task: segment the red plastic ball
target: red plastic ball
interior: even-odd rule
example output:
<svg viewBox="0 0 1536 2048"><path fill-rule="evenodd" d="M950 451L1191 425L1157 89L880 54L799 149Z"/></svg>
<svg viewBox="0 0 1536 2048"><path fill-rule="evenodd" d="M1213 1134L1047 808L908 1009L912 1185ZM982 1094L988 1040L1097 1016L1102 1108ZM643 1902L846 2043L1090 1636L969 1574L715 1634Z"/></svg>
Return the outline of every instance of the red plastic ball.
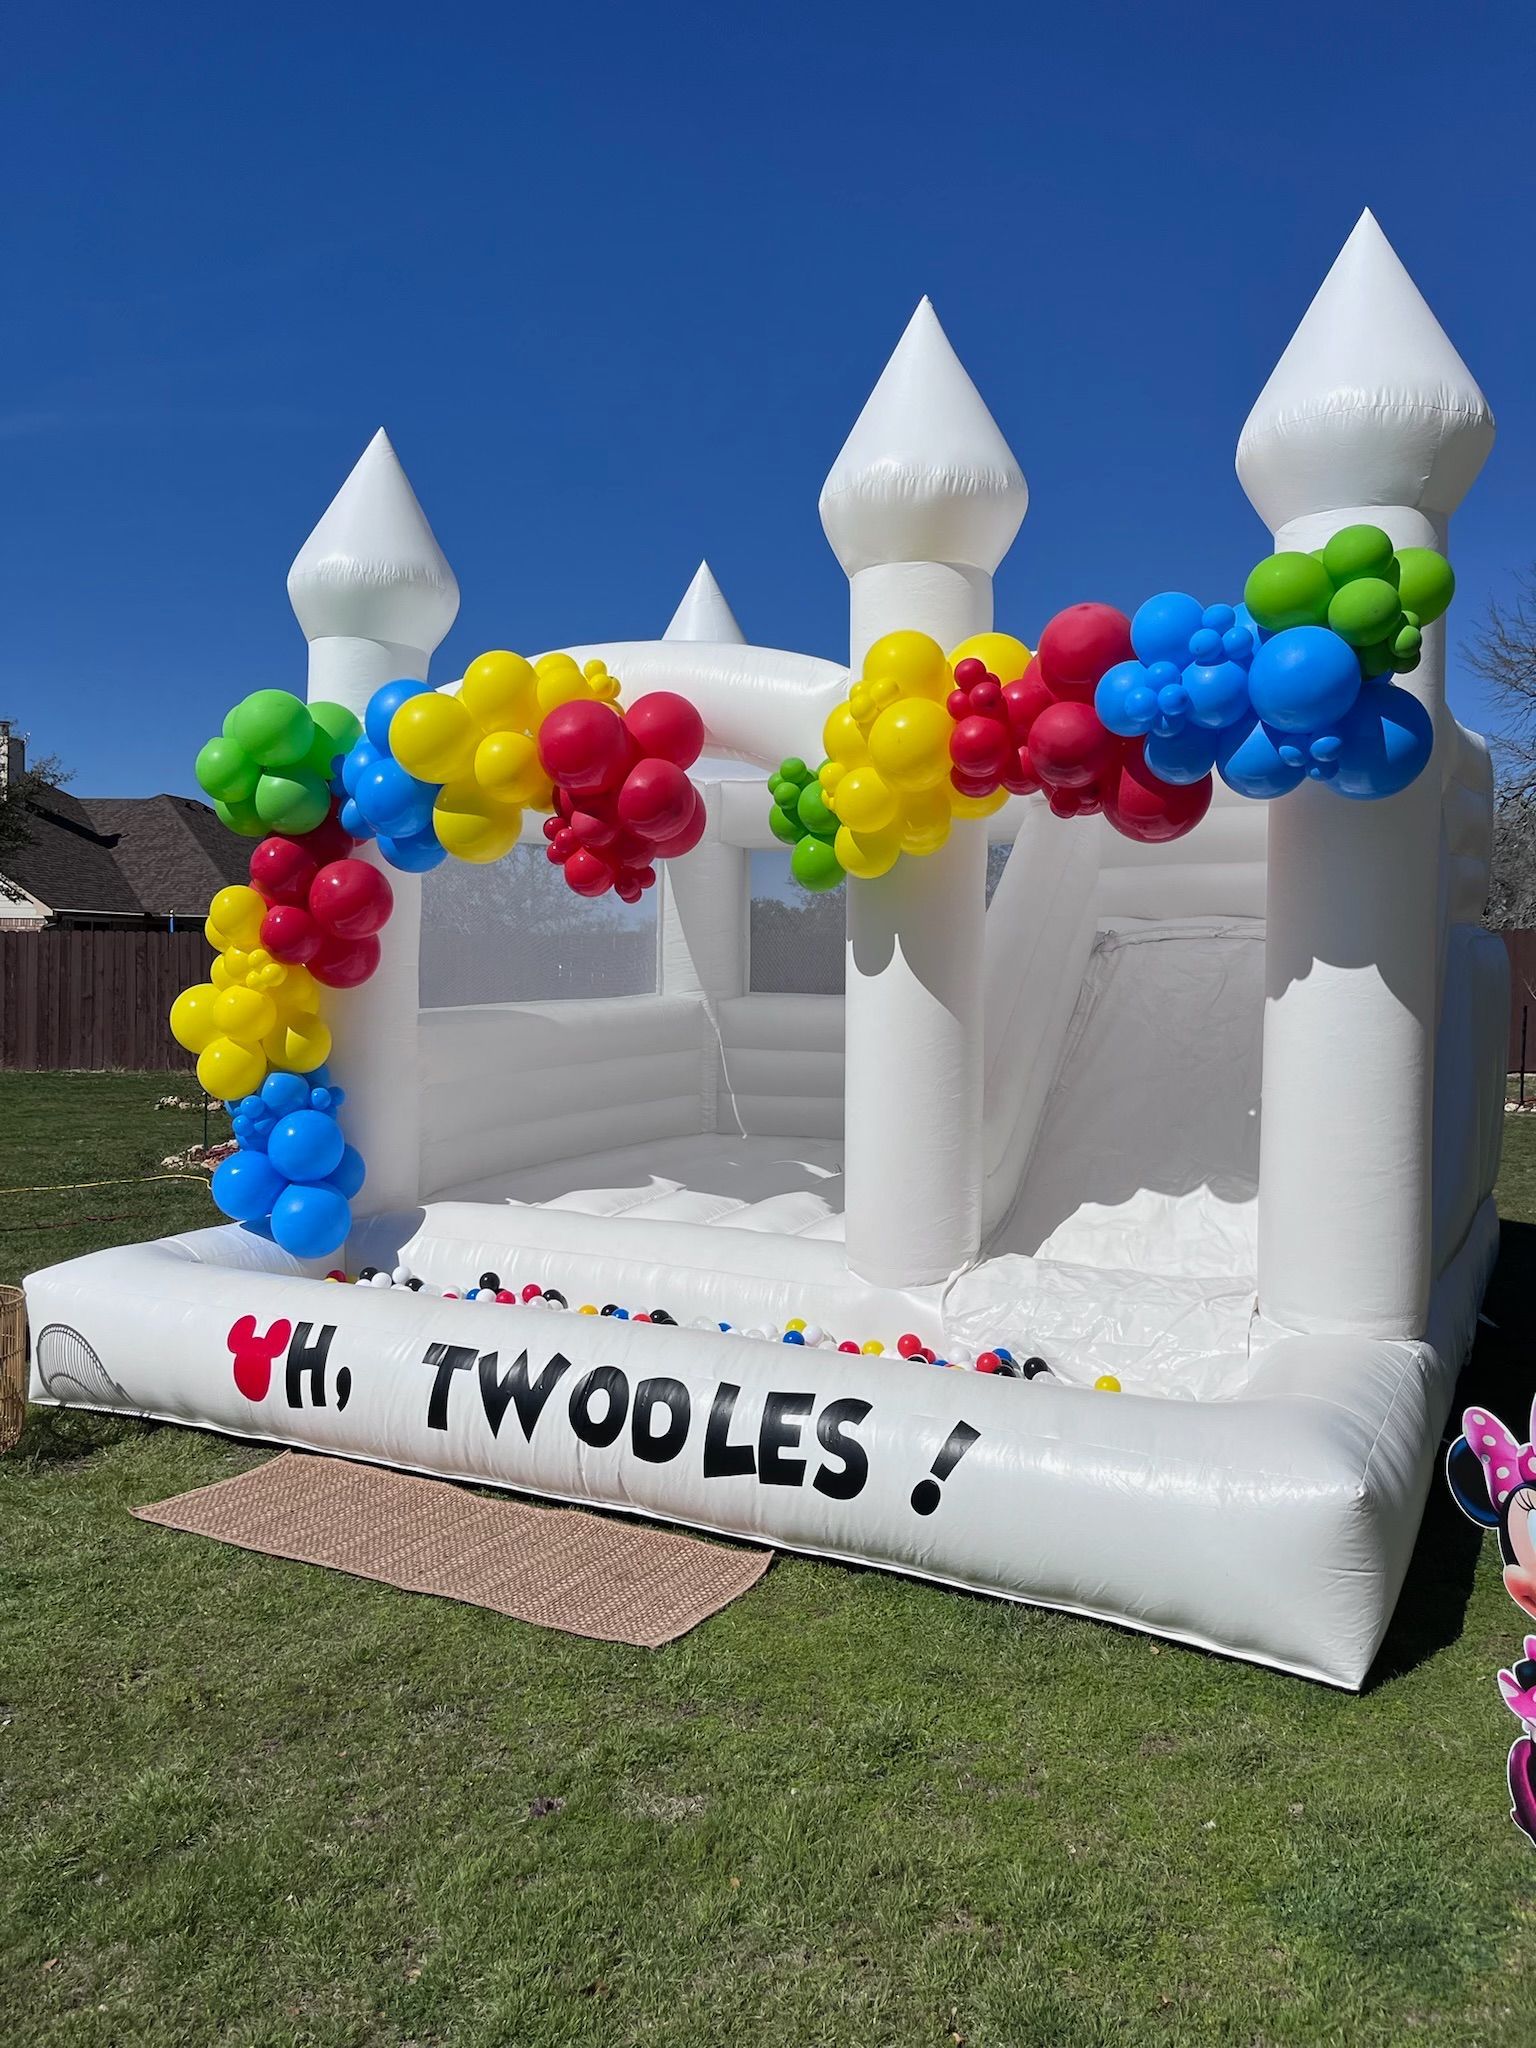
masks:
<svg viewBox="0 0 1536 2048"><path fill-rule="evenodd" d="M1142 843L1167 843L1192 830L1206 814L1212 800L1213 784L1210 774L1191 785L1166 785L1147 768L1139 746L1124 751L1118 770L1105 779L1102 809L1112 827L1126 837Z"/></svg>
<svg viewBox="0 0 1536 2048"><path fill-rule="evenodd" d="M382 948L376 935L352 939L333 935L326 938L308 965L315 979L330 987L344 989L358 986L367 981L378 968Z"/></svg>
<svg viewBox="0 0 1536 2048"><path fill-rule="evenodd" d="M589 848L577 846L563 863L566 882L578 895L595 898L613 887L614 877L613 869L601 855Z"/></svg>
<svg viewBox="0 0 1536 2048"><path fill-rule="evenodd" d="M324 943L326 935L305 907L280 902L267 911L260 928L260 943L273 958L286 964L308 964Z"/></svg>
<svg viewBox="0 0 1536 2048"><path fill-rule="evenodd" d="M1076 789L1091 785L1111 763L1111 737L1090 704L1069 699L1052 704L1038 715L1030 729L1029 752L1034 771L1053 788Z"/></svg>
<svg viewBox="0 0 1536 2048"><path fill-rule="evenodd" d="M1001 1360L995 1352L989 1351L984 1351L977 1356L975 1363L975 1370L982 1373L997 1373L1001 1367Z"/></svg>
<svg viewBox="0 0 1536 2048"><path fill-rule="evenodd" d="M968 714L950 732L950 754L956 769L972 778L991 778L993 783L1005 764L1010 750L1008 727L995 718Z"/></svg>
<svg viewBox="0 0 1536 2048"><path fill-rule="evenodd" d="M633 1315L630 1320L635 1323L649 1324L652 1319L648 1313L640 1312Z"/></svg>
<svg viewBox="0 0 1536 2048"><path fill-rule="evenodd" d="M677 858L691 851L702 839L708 820L707 805L701 793L695 792L692 814L681 830L667 839L653 841L647 850L653 859L668 859ZM647 862L639 871L644 889L653 886L655 879L654 867Z"/></svg>
<svg viewBox="0 0 1536 2048"><path fill-rule="evenodd" d="M704 746L705 728L699 713L687 699L669 691L653 691L636 700L624 716L630 736L644 756L663 759L686 771L697 760Z"/></svg>
<svg viewBox="0 0 1536 2048"><path fill-rule="evenodd" d="M663 759L647 758L638 763L630 772L618 794L617 811L623 824L649 842L668 841L682 833L694 815L695 791L685 772L676 764Z"/></svg>
<svg viewBox="0 0 1536 2048"><path fill-rule="evenodd" d="M559 705L544 718L537 735L540 763L553 782L578 795L593 794L618 787L634 759L634 749L622 718L610 705L590 699L578 699Z"/></svg>
<svg viewBox="0 0 1536 2048"><path fill-rule="evenodd" d="M1012 732L1022 741L1028 734L1036 717L1055 700L1040 673L1038 659L1031 661L1023 677L1009 682L1002 687L1002 698Z"/></svg>
<svg viewBox="0 0 1536 2048"><path fill-rule="evenodd" d="M1116 608L1102 603L1079 603L1056 614L1041 632L1036 658L1042 680L1055 695L1086 699L1110 666L1135 658L1128 618Z"/></svg>
<svg viewBox="0 0 1536 2048"><path fill-rule="evenodd" d="M385 874L369 862L351 857L327 864L318 871L310 887L308 907L318 924L340 938L357 939L374 935L387 923L393 908L393 890Z"/></svg>
<svg viewBox="0 0 1536 2048"><path fill-rule="evenodd" d="M910 1358L924 1348L920 1337L911 1332L898 1336L896 1349L903 1358Z"/></svg>
<svg viewBox="0 0 1536 2048"><path fill-rule="evenodd" d="M497 1290L494 1298L499 1303L509 1305L515 1305L518 1299L517 1295L511 1290L504 1288Z"/></svg>
<svg viewBox="0 0 1536 2048"><path fill-rule="evenodd" d="M839 1352L848 1354L859 1355L861 1351L860 1345L852 1341L844 1340L839 1343L837 1347Z"/></svg>
<svg viewBox="0 0 1536 2048"><path fill-rule="evenodd" d="M521 1291L521 1298L524 1303L541 1296L542 1290L538 1284L530 1282L524 1285Z"/></svg>
<svg viewBox="0 0 1536 2048"><path fill-rule="evenodd" d="M317 869L317 862L305 843L283 835L273 835L261 841L251 852L249 863L250 883L271 904L303 905L307 903L309 888Z"/></svg>

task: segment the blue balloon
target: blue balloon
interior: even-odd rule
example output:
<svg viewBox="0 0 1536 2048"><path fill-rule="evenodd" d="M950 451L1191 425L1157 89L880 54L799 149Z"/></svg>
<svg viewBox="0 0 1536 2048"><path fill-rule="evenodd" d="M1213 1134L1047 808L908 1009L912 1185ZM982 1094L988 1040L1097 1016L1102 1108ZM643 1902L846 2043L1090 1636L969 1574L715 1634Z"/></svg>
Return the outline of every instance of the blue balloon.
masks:
<svg viewBox="0 0 1536 2048"><path fill-rule="evenodd" d="M275 1169L265 1154L241 1149L223 1160L213 1173L211 1191L215 1202L223 1213L240 1222L250 1222L268 1216L286 1184L284 1176Z"/></svg>
<svg viewBox="0 0 1536 2048"><path fill-rule="evenodd" d="M1189 715L1195 724L1214 732L1238 723L1250 714L1249 674L1236 662L1220 660L1210 665L1193 664L1184 670L1183 682L1189 701Z"/></svg>
<svg viewBox="0 0 1536 2048"><path fill-rule="evenodd" d="M300 1184L288 1187L274 1202L271 1218L272 1237L283 1249L298 1258L321 1258L341 1248L352 1228L352 1214L349 1202L335 1187L324 1183L317 1185Z"/></svg>
<svg viewBox="0 0 1536 2048"><path fill-rule="evenodd" d="M367 840L374 837L374 830L353 798L349 798L342 804L339 814L339 821L343 830L356 840Z"/></svg>
<svg viewBox="0 0 1536 2048"><path fill-rule="evenodd" d="M1102 724L1110 731L1124 737L1138 737L1151 730L1157 711L1157 694L1148 679L1148 671L1139 661L1124 661L1109 668L1097 684L1094 693L1094 708Z"/></svg>
<svg viewBox="0 0 1536 2048"><path fill-rule="evenodd" d="M1375 680L1363 684L1355 705L1335 727L1339 742L1338 765L1330 786L1341 795L1359 800L1379 799L1396 794L1416 779L1429 762L1434 738L1432 718L1423 705L1410 692L1391 682Z"/></svg>
<svg viewBox="0 0 1536 2048"><path fill-rule="evenodd" d="M378 841L380 853L389 864L405 872L422 873L436 868L446 860L447 853L429 824L425 831L404 836L380 833Z"/></svg>
<svg viewBox="0 0 1536 2048"><path fill-rule="evenodd" d="M268 1073L260 1093L261 1106L275 1117L283 1117L308 1107L312 1078L282 1071Z"/></svg>
<svg viewBox="0 0 1536 2048"><path fill-rule="evenodd" d="M1248 673L1248 690L1253 710L1263 722L1283 732L1310 733L1335 724L1356 700L1361 680L1358 659L1352 647L1329 628L1305 625L1278 632L1259 649Z"/></svg>
<svg viewBox="0 0 1536 2048"><path fill-rule="evenodd" d="M396 836L417 833L430 826L433 806L439 786L422 782L411 776L391 758L384 757L374 763L361 777L353 800L374 830Z"/></svg>
<svg viewBox="0 0 1536 2048"><path fill-rule="evenodd" d="M355 794L356 787L363 773L381 757L380 750L365 738L360 738L343 757L340 766L340 775L344 790L347 795Z"/></svg>
<svg viewBox="0 0 1536 2048"><path fill-rule="evenodd" d="M366 1168L361 1154L352 1145L345 1145L341 1159L328 1177L328 1183L350 1200L360 1192L366 1176Z"/></svg>
<svg viewBox="0 0 1536 2048"><path fill-rule="evenodd" d="M1219 603L1206 608L1202 616L1204 627L1222 635L1232 629L1236 622L1236 612L1234 607L1223 603Z"/></svg>
<svg viewBox="0 0 1536 2048"><path fill-rule="evenodd" d="M1278 749L1285 736L1272 734L1256 717L1250 724L1239 724L1216 735L1216 768L1223 781L1239 795L1264 800L1288 794L1303 780L1305 770L1282 759Z"/></svg>
<svg viewBox="0 0 1536 2048"><path fill-rule="evenodd" d="M333 1118L317 1111L306 1108L283 1118L272 1131L267 1153L273 1166L291 1182L316 1182L327 1179L341 1161L345 1147L339 1126Z"/></svg>
<svg viewBox="0 0 1536 2048"><path fill-rule="evenodd" d="M1168 659L1182 669L1188 661L1190 639L1203 625L1204 609L1194 597L1180 592L1164 592L1149 599L1138 609L1131 623L1132 644L1141 660L1147 664Z"/></svg>
<svg viewBox="0 0 1536 2048"><path fill-rule="evenodd" d="M367 739L383 754L389 750L389 726L397 709L408 699L426 693L430 686L422 680L399 679L384 684L372 695L365 712L364 723Z"/></svg>
<svg viewBox="0 0 1536 2048"><path fill-rule="evenodd" d="M269 1242L274 1241L270 1218L266 1216L245 1221L240 1227L246 1231Z"/></svg>
<svg viewBox="0 0 1536 2048"><path fill-rule="evenodd" d="M1150 736L1145 743L1144 756L1148 769L1160 780L1175 785L1185 785L1200 782L1214 767L1219 735L1188 724L1173 736Z"/></svg>

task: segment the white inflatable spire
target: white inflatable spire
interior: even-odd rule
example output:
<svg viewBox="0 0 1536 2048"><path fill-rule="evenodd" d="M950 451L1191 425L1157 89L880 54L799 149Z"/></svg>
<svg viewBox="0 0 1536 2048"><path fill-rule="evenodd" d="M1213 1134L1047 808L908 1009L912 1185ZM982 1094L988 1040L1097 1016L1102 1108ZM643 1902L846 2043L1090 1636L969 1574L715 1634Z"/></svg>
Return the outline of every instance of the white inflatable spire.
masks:
<svg viewBox="0 0 1536 2048"><path fill-rule="evenodd" d="M681 600L663 637L669 641L745 645L745 636L706 559L701 562Z"/></svg>
<svg viewBox="0 0 1536 2048"><path fill-rule="evenodd" d="M429 652L439 644L458 615L460 589L383 428L379 428L296 557L287 578L288 597L308 641L337 636L360 636Z"/></svg>
<svg viewBox="0 0 1536 2048"><path fill-rule="evenodd" d="M967 565L991 575L1014 540L1028 506L1028 489L1020 466L948 340L928 297L922 298L829 473L820 497L820 517L829 542L850 577L873 564L930 561Z"/></svg>
<svg viewBox="0 0 1536 2048"><path fill-rule="evenodd" d="M1332 507L1403 506L1443 519L1453 512L1480 470L1492 443L1495 426L1486 399L1369 210L1362 213L1252 410L1239 441L1235 465L1244 490L1272 531L1303 515Z"/></svg>

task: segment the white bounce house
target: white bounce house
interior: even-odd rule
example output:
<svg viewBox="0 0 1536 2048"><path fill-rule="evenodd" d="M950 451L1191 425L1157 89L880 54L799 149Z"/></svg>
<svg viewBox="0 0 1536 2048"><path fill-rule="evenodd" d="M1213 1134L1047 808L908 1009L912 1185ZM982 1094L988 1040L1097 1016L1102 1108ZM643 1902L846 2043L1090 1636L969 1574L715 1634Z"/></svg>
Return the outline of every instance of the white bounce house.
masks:
<svg viewBox="0 0 1536 2048"><path fill-rule="evenodd" d="M663 686L703 714L710 754L746 764L707 783L708 835L662 877L654 994L420 1008L421 881L400 875L381 972L335 1005L336 1071L370 1176L348 1266L403 1264L438 1288L471 1285L483 1268L590 1302L666 1307L678 1327L339 1285L234 1224L73 1260L29 1279L34 1400L82 1403L633 1512L1107 1619L1352 1688L1363 1681L1395 1606L1495 1247L1506 1003L1503 948L1478 925L1488 877L1492 784L1487 748L1446 710L1442 627L1407 682L1435 721L1430 770L1385 802L1343 803L1312 783L1268 805L1226 791L1187 840L1141 846L1024 797L880 879L849 882L843 994L754 992L748 949L748 863L769 837L762 770L811 743L850 679L835 662L744 644L723 597L701 578L664 639L572 649L605 660L630 694ZM1436 549L1493 440L1484 398L1369 214L1339 256L1242 430L1237 473L1277 545L1308 549L1356 519ZM850 584L852 673L878 635L917 627L948 648L993 624L992 577L1028 505L1022 471L924 301L834 463L819 509ZM389 678L422 677L459 604L456 582L382 434L368 450L294 563L288 590L309 644L309 693L357 709ZM1051 1367L1031 1380L940 1370L889 1354L903 1330L949 1357L1001 1340ZM887 1345L884 1357L795 1346L738 1334L795 1317ZM988 906L987 841L1013 848Z"/></svg>

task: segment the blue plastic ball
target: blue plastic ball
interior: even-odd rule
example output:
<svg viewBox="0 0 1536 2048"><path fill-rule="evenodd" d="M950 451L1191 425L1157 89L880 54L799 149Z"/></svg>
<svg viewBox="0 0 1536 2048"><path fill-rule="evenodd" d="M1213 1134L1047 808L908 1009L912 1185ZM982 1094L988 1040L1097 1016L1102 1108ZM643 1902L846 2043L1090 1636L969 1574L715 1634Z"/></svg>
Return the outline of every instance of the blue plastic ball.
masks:
<svg viewBox="0 0 1536 2048"><path fill-rule="evenodd" d="M803 1346L805 1342L803 1332L790 1330L784 1333L781 1341L786 1344Z"/></svg>
<svg viewBox="0 0 1536 2048"><path fill-rule="evenodd" d="M401 705L409 699L427 692L430 687L424 680L398 679L382 685L370 698L364 717L364 725L367 738L382 754L389 750L389 727L395 713Z"/></svg>
<svg viewBox="0 0 1536 2048"><path fill-rule="evenodd" d="M222 1160L212 1176L211 1191L216 1204L224 1214L240 1222L248 1222L268 1216L287 1181L263 1153L241 1150Z"/></svg>
<svg viewBox="0 0 1536 2048"><path fill-rule="evenodd" d="M326 1180L342 1162L345 1143L336 1120L320 1112L304 1109L283 1118L274 1129L268 1142L268 1155L273 1166L291 1182L316 1182Z"/></svg>
<svg viewBox="0 0 1536 2048"><path fill-rule="evenodd" d="M344 1243L353 1225L350 1203L335 1187L322 1183L293 1185L285 1189L274 1203L271 1215L271 1235L282 1248L298 1258L319 1258L334 1252Z"/></svg>
<svg viewBox="0 0 1536 2048"><path fill-rule="evenodd" d="M1355 702L1361 683L1359 661L1352 646L1328 628L1305 624L1276 634L1259 649L1248 673L1248 691L1253 710L1264 723L1282 732L1310 733L1337 723Z"/></svg>
<svg viewBox="0 0 1536 2048"><path fill-rule="evenodd" d="M1134 615L1131 625L1132 644L1141 660L1148 664L1168 660L1181 669L1188 662L1191 637L1202 627L1204 611L1195 597L1180 592L1163 592L1147 600Z"/></svg>

